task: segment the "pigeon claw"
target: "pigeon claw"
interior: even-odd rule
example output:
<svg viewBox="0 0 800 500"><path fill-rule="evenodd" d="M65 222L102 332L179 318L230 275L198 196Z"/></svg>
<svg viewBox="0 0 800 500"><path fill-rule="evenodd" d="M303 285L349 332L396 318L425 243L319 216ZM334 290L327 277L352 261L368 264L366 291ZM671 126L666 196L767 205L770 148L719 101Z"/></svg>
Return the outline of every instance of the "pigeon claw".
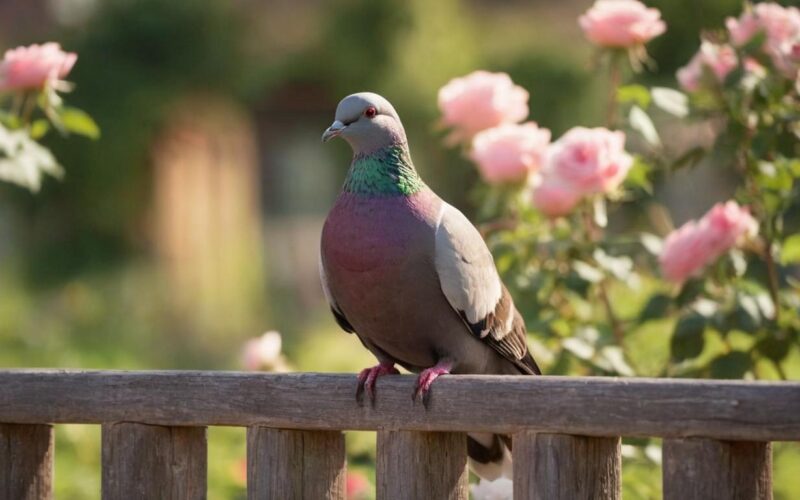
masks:
<svg viewBox="0 0 800 500"><path fill-rule="evenodd" d="M358 384L356 392L356 400L359 406L363 406L364 393L366 389L372 407L375 407L375 384L378 377L389 374L399 374L399 371L395 368L393 364L380 364L373 367L367 368L361 371L358 376Z"/></svg>
<svg viewBox="0 0 800 500"><path fill-rule="evenodd" d="M449 374L452 367L452 364L448 362L440 362L434 367L423 370L418 377L412 397L412 401L416 402L420 395L424 408L428 409L430 402L431 393L430 389L432 384L440 375Z"/></svg>

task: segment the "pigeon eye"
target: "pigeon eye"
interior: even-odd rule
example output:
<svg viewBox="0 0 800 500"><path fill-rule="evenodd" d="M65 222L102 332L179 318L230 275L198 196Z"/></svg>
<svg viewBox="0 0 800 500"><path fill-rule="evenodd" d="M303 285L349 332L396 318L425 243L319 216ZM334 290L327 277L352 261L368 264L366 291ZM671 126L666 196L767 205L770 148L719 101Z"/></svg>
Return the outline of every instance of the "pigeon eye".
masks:
<svg viewBox="0 0 800 500"><path fill-rule="evenodd" d="M375 107L369 106L364 112L364 116L365 116L370 119L374 118L378 113Z"/></svg>

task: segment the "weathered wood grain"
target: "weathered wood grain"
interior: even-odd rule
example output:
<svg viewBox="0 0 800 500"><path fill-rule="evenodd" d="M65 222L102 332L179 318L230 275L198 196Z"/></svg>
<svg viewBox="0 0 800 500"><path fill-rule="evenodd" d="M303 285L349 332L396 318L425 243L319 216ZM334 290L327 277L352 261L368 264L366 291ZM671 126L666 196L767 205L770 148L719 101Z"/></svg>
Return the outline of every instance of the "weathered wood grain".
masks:
<svg viewBox="0 0 800 500"><path fill-rule="evenodd" d="M263 374L224 372L122 372L0 371L0 423L94 423L130 421L161 425L227 425L326 430L388 430L477 431L511 434L520 430L594 436L708 437L717 439L761 441L800 440L800 382L771 382L563 377L443 376L434 383L429 409L411 403L414 376L385 376L378 381L376 407L355 404L356 377L352 375L300 374ZM499 419L497 407L505 408Z"/></svg>
<svg viewBox="0 0 800 500"><path fill-rule="evenodd" d="M176 500L206 499L207 471L207 448L206 429L202 427L167 427L130 423L112 423L102 425L102 499L107 500L146 500L156 498Z"/></svg>
<svg viewBox="0 0 800 500"><path fill-rule="evenodd" d="M248 428L247 433L247 491L249 500L301 500L308 499L331 500L345 500L346 464L344 433L333 431L305 431L274 429L257 426Z"/></svg>
<svg viewBox="0 0 800 500"><path fill-rule="evenodd" d="M468 500L468 484L466 435L461 433L390 431L378 432L376 470L376 499L381 500Z"/></svg>
<svg viewBox="0 0 800 500"><path fill-rule="evenodd" d="M696 438L689 439L665 439L663 445L663 494L665 500L772 500L771 474L772 464L771 444L762 442L727 442Z"/></svg>
<svg viewBox="0 0 800 500"><path fill-rule="evenodd" d="M564 435L560 434L538 434L531 432L520 432L513 436L514 491L514 500L616 500L621 498L621 468L620 437L608 438Z"/></svg>
<svg viewBox="0 0 800 500"><path fill-rule="evenodd" d="M52 425L24 425L0 424L0 498L4 499L27 500L47 500L52 498L53 463L54 443Z"/></svg>

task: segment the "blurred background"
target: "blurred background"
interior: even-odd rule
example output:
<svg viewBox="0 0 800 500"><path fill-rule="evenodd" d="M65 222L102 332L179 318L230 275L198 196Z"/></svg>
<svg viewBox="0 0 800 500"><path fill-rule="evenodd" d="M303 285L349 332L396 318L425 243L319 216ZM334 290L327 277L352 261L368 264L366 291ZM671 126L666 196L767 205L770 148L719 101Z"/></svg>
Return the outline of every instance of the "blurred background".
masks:
<svg viewBox="0 0 800 500"><path fill-rule="evenodd" d="M457 152L443 147L436 103L437 90L450 79L477 69L505 71L530 92L531 119L552 130L554 139L572 125L602 125L606 86L591 67L592 47L585 42L575 19L592 3L587 0L546 1L414 0L341 0L337 2L271 0L0 0L0 48L54 40L80 56L68 80L78 83L69 101L93 115L104 133L100 141L65 140L52 133L46 140L67 171L63 181L48 181L39 195L0 183L0 366L138 369L241 369L244 342L268 330L280 330L289 369L353 372L374 362L353 337L339 331L328 311L318 283L317 259L320 228L349 166L350 148L343 142L321 145L320 134L331 123L338 99L354 91L373 90L392 100L406 126L416 165L431 187L468 214L475 212L471 194L478 180L474 167ZM646 2L660 9L669 29L647 47L658 66L638 77L648 83L675 87L674 73L697 51L701 29L722 27L725 17L740 13L740 0L659 0ZM89 426L63 426L58 429L56 494L59 499L99 498L99 429ZM244 432L240 429L212 429L209 450L209 498L244 498ZM717 173L702 168L689 173L697 182L676 178L660 192L678 223L709 207L708 188L724 200L733 190ZM367 487L359 494L358 482L372 481L373 436L354 432L348 438L354 497L373 495ZM658 468L626 466L625 498L660 498ZM776 499L800 490L798 480L776 470ZM698 131L675 131L673 141L697 141ZM795 453L786 459L798 470L800 460Z"/></svg>

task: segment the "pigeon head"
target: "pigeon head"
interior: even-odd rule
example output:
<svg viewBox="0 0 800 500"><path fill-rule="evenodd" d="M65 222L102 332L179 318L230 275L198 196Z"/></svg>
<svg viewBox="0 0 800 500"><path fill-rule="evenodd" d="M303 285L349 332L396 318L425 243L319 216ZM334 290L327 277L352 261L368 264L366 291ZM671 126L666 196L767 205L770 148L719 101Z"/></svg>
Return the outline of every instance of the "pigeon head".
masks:
<svg viewBox="0 0 800 500"><path fill-rule="evenodd" d="M334 122L322 135L322 140L326 142L335 137L341 137L348 142L356 155L363 154L369 154L386 147L406 143L406 138L404 129L396 112L390 103L380 95L368 92L362 92L350 95L341 100L337 107Z"/></svg>

